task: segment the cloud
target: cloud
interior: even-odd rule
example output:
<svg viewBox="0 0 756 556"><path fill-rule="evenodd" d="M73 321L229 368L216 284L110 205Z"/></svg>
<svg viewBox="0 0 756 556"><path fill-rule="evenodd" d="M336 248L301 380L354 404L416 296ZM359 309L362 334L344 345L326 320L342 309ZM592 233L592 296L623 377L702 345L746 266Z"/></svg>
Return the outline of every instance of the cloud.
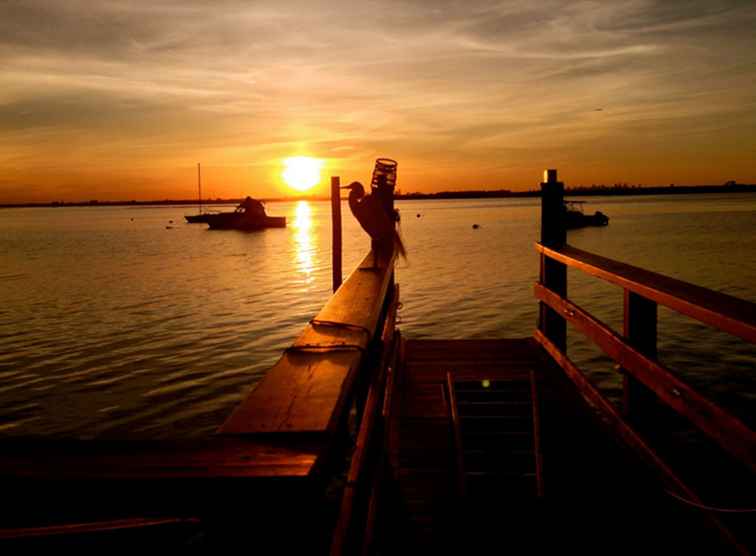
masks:
<svg viewBox="0 0 756 556"><path fill-rule="evenodd" d="M253 176L269 194L275 191L273 168L281 156L307 153L331 158L340 171L354 172L380 153L402 158L414 177L404 188L429 189L441 178L435 168L444 168L445 186L476 187L479 179L498 179L501 185L537 180L540 157L557 155L596 168L589 146L614 142L635 150L631 158L641 159L647 137L672 137L683 143L679 157L694 156L683 145L710 130L712 142L727 134L738 136L744 150L754 151L754 105L748 94L756 77L756 6L746 1L629 0L613 2L445 1L299 2L183 1L105 2L27 0L0 3L0 163L10 167L8 180L55 190L54 174L64 175L72 164L103 160L100 182L115 181L127 176L136 156L141 170L161 176L160 187L169 187L171 172L195 158L232 169L244 164L261 170ZM603 181L631 181L633 173L648 173L623 161L618 153L614 173ZM49 159L56 151L70 154L65 165ZM38 167L49 168L49 175L34 177ZM659 181L685 181L660 174ZM433 177L423 182L422 167Z"/></svg>

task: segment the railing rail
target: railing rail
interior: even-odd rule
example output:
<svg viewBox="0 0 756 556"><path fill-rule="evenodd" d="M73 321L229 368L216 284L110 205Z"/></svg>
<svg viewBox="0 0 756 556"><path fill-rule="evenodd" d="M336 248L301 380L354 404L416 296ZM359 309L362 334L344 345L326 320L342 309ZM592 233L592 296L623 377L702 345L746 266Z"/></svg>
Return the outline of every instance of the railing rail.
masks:
<svg viewBox="0 0 756 556"><path fill-rule="evenodd" d="M559 313L621 366L624 371L630 374L658 396L666 404L688 420L732 455L756 471L756 434L747 427L744 423L701 395L677 377L660 363L646 356L629 344L620 336L603 323L572 302L557 295L538 283L535 287L535 297Z"/></svg>
<svg viewBox="0 0 756 556"><path fill-rule="evenodd" d="M375 254L371 251L331 298L249 396L232 414L219 431L223 434L245 435L266 433L334 433L342 416L365 351L379 329L380 319L393 275L394 255L376 264Z"/></svg>
<svg viewBox="0 0 756 556"><path fill-rule="evenodd" d="M752 343L756 343L756 304L572 247L567 244L563 205L564 185L556 179L556 170L548 170L542 188L541 241L535 245L540 255L540 278L533 291L540 304L539 323L534 338L573 382L581 396L600 413L613 432L658 472L664 482L689 500L702 505L696 492L683 482L636 429L636 425L648 420L651 411L660 401L683 417L716 443L728 454L752 471L756 470L756 433L740 420L692 388L657 360L657 306L662 305ZM624 331L620 335L567 298L567 267L574 268L624 288ZM567 322L582 333L618 364L624 376L624 393L621 413L567 356L566 328ZM746 553L716 514L706 511L709 521L741 552Z"/></svg>
<svg viewBox="0 0 756 556"><path fill-rule="evenodd" d="M566 265L620 286L647 299L756 344L756 304L728 295L604 257L567 245L557 249L547 247L539 243L535 248L545 256Z"/></svg>

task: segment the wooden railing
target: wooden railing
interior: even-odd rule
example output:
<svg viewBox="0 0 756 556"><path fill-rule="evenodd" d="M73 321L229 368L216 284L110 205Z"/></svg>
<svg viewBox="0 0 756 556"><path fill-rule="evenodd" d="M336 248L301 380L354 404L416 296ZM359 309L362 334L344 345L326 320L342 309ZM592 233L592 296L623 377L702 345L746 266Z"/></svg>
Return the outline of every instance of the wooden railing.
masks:
<svg viewBox="0 0 756 556"><path fill-rule="evenodd" d="M661 402L686 419L733 457L752 471L756 469L756 434L743 422L692 388L657 360L657 306L661 305L756 344L756 304L590 253L568 245L564 228L563 185L557 181L555 171L549 171L542 187L542 237L536 247L541 259L541 277L535 288L535 296L541 304L539 324L534 337L573 381L581 395L601 412L615 434L633 448L682 494L696 503L703 504L695 492L680 480L630 423L636 421L652 405ZM624 331L619 334L567 298L567 266L622 287L624 291ZM582 333L618 364L625 378L621 411L601 393L567 355L566 323Z"/></svg>
<svg viewBox="0 0 756 556"><path fill-rule="evenodd" d="M0 540L42 537L68 533L79 535L96 530L109 511L121 512L125 486L129 485L126 495L140 498L131 504L135 517L144 517L138 512L179 517L213 513L209 508L231 513L235 503L227 496L222 509L213 504L219 487L252 488L259 499L300 496L294 504L322 507L325 487L343 464L341 454L354 452L347 491L352 491L366 474L367 445L382 404L375 404L376 396L382 396L387 361L393 361L395 344L394 331L398 301L398 287L393 284L394 255L383 259L370 252L267 374L212 437L178 442L97 442L5 443L0 460L0 483L4 488L6 506L18 508L17 514L29 513L28 526L8 528L8 520L0 519ZM112 491L112 508L101 505L85 514L95 516L91 522L67 523L69 513L47 517L48 507L53 514L63 495L69 508L96 506L87 502L89 490L81 486L96 481L95 492ZM360 432L354 449L349 438L349 412L356 407ZM60 527L33 527L36 520L60 522ZM356 499L363 505L364 492L360 491ZM152 521L136 519L134 526ZM191 494L187 493L187 480L191 480Z"/></svg>

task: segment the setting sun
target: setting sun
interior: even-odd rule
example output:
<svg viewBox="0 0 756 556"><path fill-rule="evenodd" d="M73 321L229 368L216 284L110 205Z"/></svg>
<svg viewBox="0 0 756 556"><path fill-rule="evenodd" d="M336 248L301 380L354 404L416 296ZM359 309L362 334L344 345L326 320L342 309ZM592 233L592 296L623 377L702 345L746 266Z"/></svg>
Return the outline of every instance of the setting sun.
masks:
<svg viewBox="0 0 756 556"><path fill-rule="evenodd" d="M323 165L323 161L315 158L299 156L297 157L291 157L284 160L284 169L282 176L286 184L299 191L305 191L310 189L320 182L320 172Z"/></svg>

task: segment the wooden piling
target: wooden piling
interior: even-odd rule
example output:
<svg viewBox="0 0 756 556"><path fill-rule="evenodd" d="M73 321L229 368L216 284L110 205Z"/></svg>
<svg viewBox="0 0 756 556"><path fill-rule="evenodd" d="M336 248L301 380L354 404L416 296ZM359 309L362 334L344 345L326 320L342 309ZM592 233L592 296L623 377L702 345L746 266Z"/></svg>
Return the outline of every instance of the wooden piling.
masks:
<svg viewBox="0 0 756 556"><path fill-rule="evenodd" d="M555 249L561 249L566 243L566 236L565 213L563 206L564 186L562 182L557 181L557 172L554 168L544 171L545 180L541 185L541 245ZM549 340L566 353L566 321L545 303L541 302L539 310L539 328ZM541 254L540 267L540 283L547 288L563 297L567 295L567 280L566 267L563 263L556 261Z"/></svg>
<svg viewBox="0 0 756 556"><path fill-rule="evenodd" d="M331 179L331 198L332 220L332 262L333 290L335 293L342 283L342 227L341 210L340 187L340 176L333 176Z"/></svg>
<svg viewBox="0 0 756 556"><path fill-rule="evenodd" d="M624 293L624 335L627 343L644 355L652 359L656 359L657 353L657 303L625 288ZM657 405L656 398L651 391L627 373L624 373L623 382L623 411L626 418L639 418L641 414L651 410Z"/></svg>

